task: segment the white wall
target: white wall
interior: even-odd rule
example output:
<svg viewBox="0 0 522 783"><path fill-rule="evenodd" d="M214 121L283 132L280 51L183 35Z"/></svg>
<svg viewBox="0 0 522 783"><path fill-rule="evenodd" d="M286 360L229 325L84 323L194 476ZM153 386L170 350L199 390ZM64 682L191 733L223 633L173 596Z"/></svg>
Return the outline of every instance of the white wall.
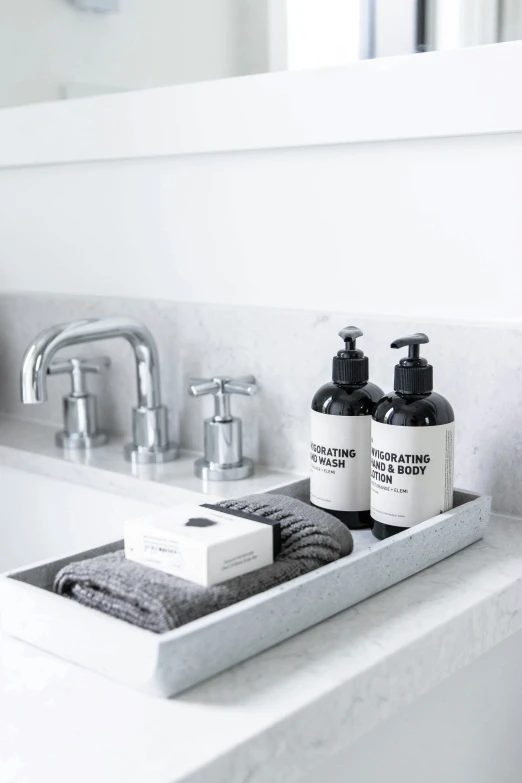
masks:
<svg viewBox="0 0 522 783"><path fill-rule="evenodd" d="M360 58L361 16L361 3L357 0L321 0L321 4L313 0L286 0L287 67L292 70L340 65L356 61Z"/></svg>
<svg viewBox="0 0 522 783"><path fill-rule="evenodd" d="M428 318L483 320L520 320L522 233L520 194L522 178L522 134L352 145L121 162L5 170L0 172L0 290L25 290L285 307L340 310L348 313L391 314Z"/></svg>
<svg viewBox="0 0 522 783"><path fill-rule="evenodd" d="M65 95L97 94L112 90L138 88L222 78L255 71L258 60L249 63L244 57L240 15L242 0L121 0L119 13L94 13L80 10L64 0L0 0L0 106L58 99Z"/></svg>

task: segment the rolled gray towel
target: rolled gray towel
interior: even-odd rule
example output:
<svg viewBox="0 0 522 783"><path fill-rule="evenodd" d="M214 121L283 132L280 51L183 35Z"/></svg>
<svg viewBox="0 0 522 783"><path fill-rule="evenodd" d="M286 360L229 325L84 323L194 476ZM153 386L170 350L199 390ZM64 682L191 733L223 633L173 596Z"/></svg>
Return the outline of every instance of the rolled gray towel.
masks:
<svg viewBox="0 0 522 783"><path fill-rule="evenodd" d="M281 522L281 551L273 564L211 587L204 587L126 559L123 550L67 565L58 572L53 585L55 592L73 599L86 606L156 633L163 633L252 596L350 554L353 548L353 539L348 529L339 520L325 512L295 499L280 495L250 495L239 499L220 502L220 506L259 515Z"/></svg>

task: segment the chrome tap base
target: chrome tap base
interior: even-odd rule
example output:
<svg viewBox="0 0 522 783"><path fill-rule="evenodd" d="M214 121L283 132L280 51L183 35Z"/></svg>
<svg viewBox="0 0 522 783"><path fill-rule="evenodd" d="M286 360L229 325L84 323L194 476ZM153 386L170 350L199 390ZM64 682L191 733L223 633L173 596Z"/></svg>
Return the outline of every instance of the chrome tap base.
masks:
<svg viewBox="0 0 522 783"><path fill-rule="evenodd" d="M152 408L137 407L132 410L132 419L133 441L124 446L124 453L125 459L135 465L160 464L174 460L179 456L179 446L168 439L168 410L163 404Z"/></svg>
<svg viewBox="0 0 522 783"><path fill-rule="evenodd" d="M220 466L213 464L202 458L195 461L194 466L195 476L205 481L227 481L244 479L250 477L254 471L254 465L251 459L244 457L240 465L232 466Z"/></svg>
<svg viewBox="0 0 522 783"><path fill-rule="evenodd" d="M104 432L98 432L91 436L79 433L72 434L68 434L63 431L58 431L55 436L55 442L58 447L68 450L85 450L105 445L108 440L108 435Z"/></svg>
<svg viewBox="0 0 522 783"><path fill-rule="evenodd" d="M124 445L124 456L127 461L137 465L154 464L161 464L172 461L178 458L179 454L179 447L175 444L169 442L164 448L152 448L138 447L132 442Z"/></svg>

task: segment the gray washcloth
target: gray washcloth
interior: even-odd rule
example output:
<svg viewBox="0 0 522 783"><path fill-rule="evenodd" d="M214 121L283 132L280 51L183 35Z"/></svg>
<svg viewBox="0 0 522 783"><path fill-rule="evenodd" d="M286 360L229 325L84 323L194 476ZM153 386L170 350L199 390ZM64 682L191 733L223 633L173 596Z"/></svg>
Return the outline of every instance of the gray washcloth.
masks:
<svg viewBox="0 0 522 783"><path fill-rule="evenodd" d="M315 507L282 495L251 495L239 499L220 502L220 506L259 515L280 521L282 545L280 553L273 564L211 587L204 587L126 559L122 550L65 566L55 577L53 590L82 604L156 633L163 633L252 596L350 554L353 548L353 539L347 527L334 517Z"/></svg>

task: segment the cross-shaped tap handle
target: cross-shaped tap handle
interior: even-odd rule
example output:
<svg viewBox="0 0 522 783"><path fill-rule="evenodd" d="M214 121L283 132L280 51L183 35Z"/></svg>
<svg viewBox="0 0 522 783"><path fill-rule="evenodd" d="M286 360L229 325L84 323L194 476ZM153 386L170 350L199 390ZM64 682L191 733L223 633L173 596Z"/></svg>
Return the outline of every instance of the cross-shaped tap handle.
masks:
<svg viewBox="0 0 522 783"><path fill-rule="evenodd" d="M251 396L256 394L258 390L258 386L255 377L251 375L248 375L233 379L227 376L217 376L213 378L200 379L202 378L191 379L189 387L189 393L191 396L198 397L210 394L214 395L215 405L215 420L222 421L230 420L232 417L230 410L230 394L239 394Z"/></svg>
<svg viewBox="0 0 522 783"><path fill-rule="evenodd" d="M103 356L84 359L80 358L71 358L53 361L50 365L47 371L49 375L64 374L70 373L71 379L73 396L84 396L87 392L85 378L85 373L93 373L100 374L104 369L109 367L111 362L109 357Z"/></svg>

